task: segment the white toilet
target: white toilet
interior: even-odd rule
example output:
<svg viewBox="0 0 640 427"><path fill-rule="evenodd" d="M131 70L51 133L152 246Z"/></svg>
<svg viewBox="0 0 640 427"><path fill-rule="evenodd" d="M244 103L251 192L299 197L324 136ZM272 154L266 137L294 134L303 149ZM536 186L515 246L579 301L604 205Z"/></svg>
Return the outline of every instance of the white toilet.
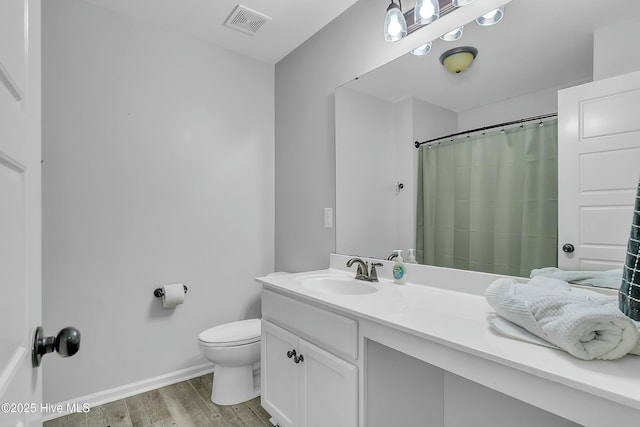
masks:
<svg viewBox="0 0 640 427"><path fill-rule="evenodd" d="M200 347L205 357L214 363L214 379L211 398L212 402L221 405L232 405L250 400L260 395L260 353L261 323L260 319L248 319L215 326L200 333L198 337Z"/></svg>

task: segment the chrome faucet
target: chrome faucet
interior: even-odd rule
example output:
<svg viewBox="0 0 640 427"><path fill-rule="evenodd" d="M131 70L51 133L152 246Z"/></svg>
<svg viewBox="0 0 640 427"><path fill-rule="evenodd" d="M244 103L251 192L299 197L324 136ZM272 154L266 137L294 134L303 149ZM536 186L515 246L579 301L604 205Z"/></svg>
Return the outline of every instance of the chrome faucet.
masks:
<svg viewBox="0 0 640 427"><path fill-rule="evenodd" d="M376 268L383 265L382 263L372 263L371 267L371 271L369 274L369 268L368 263L359 258L351 258L346 263L347 267L351 267L354 263L358 264L355 279L373 282L377 282L378 280Z"/></svg>
<svg viewBox="0 0 640 427"><path fill-rule="evenodd" d="M371 266L371 268L368 280L372 282L378 282L376 267L380 267L384 265L381 263L372 263Z"/></svg>
<svg viewBox="0 0 640 427"><path fill-rule="evenodd" d="M361 258L352 258L347 261L346 266L350 268L354 263L358 264L356 275L356 280L367 280L367 282L369 278L368 269L368 263L364 262Z"/></svg>

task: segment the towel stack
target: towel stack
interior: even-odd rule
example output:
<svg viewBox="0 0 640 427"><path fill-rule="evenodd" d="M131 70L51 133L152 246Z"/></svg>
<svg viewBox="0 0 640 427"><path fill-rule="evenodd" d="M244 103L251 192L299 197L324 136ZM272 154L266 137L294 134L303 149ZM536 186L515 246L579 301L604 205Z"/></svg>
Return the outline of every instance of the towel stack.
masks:
<svg viewBox="0 0 640 427"><path fill-rule="evenodd" d="M531 271L530 277L543 276L550 277L566 281L566 282L588 286L608 288L615 289L619 289L623 273L623 269L616 269L604 271L571 271L561 270L555 267L544 267L546 268L535 269Z"/></svg>
<svg viewBox="0 0 640 427"><path fill-rule="evenodd" d="M510 337L559 348L578 358L586 360L599 359L608 360L620 358L627 354L640 354L640 323L635 322L621 312L617 306L617 298L585 290L573 290L567 282L557 279L538 275L524 285L510 278L498 279L489 286L486 292L486 299L499 317L489 317L488 321L495 330Z"/></svg>

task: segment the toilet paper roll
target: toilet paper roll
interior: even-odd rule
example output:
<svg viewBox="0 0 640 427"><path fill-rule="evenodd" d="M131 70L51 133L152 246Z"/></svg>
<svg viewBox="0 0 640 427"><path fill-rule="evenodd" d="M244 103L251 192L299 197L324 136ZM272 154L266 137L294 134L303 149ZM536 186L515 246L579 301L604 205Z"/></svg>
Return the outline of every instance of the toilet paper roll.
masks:
<svg viewBox="0 0 640 427"><path fill-rule="evenodd" d="M180 304L184 303L185 293L183 284L171 284L169 285L164 285L162 289L164 293L162 297L163 307L168 308L173 308Z"/></svg>

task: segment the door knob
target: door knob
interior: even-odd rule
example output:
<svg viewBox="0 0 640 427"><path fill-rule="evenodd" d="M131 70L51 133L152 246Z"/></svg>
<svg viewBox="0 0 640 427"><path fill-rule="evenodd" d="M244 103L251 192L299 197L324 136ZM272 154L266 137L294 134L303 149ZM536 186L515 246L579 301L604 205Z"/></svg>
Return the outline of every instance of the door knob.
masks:
<svg viewBox="0 0 640 427"><path fill-rule="evenodd" d="M32 363L33 367L38 367L41 363L42 356L55 350L61 357L68 357L72 356L78 352L80 347L81 335L77 329L72 327L65 327L56 336L44 337L43 328L37 326L34 336L32 351Z"/></svg>
<svg viewBox="0 0 640 427"><path fill-rule="evenodd" d="M574 252L575 248L571 243L566 243L562 246L562 250L566 253L570 253Z"/></svg>

